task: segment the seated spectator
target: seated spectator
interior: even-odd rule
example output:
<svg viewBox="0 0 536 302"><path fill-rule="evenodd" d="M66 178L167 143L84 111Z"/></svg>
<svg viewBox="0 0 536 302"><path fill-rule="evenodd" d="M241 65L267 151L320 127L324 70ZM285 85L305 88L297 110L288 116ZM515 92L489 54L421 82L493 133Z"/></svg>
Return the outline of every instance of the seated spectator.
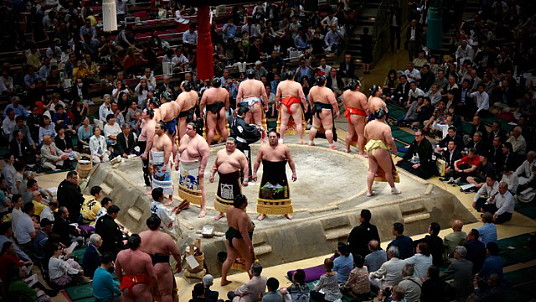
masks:
<svg viewBox="0 0 536 302"><path fill-rule="evenodd" d="M512 144L512 151L518 155L519 156L524 156L526 152L527 143L523 135L522 134L522 128L518 126L513 129L511 134L507 141L505 141Z"/></svg>
<svg viewBox="0 0 536 302"><path fill-rule="evenodd" d="M493 195L489 200L490 207L486 209L493 214L493 220L495 224L501 224L511 220L515 205L515 201L513 195L509 192L507 183L501 182L498 187L498 192Z"/></svg>
<svg viewBox="0 0 536 302"><path fill-rule="evenodd" d="M460 182L465 182L467 177L476 175L476 171L480 162L480 160L476 153L476 149L469 149L467 155L458 160L454 164L454 171L452 171L448 174L446 174L446 177L449 177L449 183Z"/></svg>
<svg viewBox="0 0 536 302"><path fill-rule="evenodd" d="M57 105L55 108L56 112L52 115L52 120L55 126L60 126L63 128L67 129L69 126L72 127L72 124L68 115L65 111L65 107L61 105Z"/></svg>
<svg viewBox="0 0 536 302"><path fill-rule="evenodd" d="M15 129L12 133L14 138L9 144L9 150L10 154L13 154L16 160L19 161L25 160L24 161L29 164L32 164L36 162L35 151L32 146L28 144L23 132Z"/></svg>
<svg viewBox="0 0 536 302"><path fill-rule="evenodd" d="M297 269L294 273L292 277L292 285L286 288L283 288L279 291L284 295L290 295L292 302L296 302L301 301L306 302L310 301L310 291L309 286L305 283L306 277L305 271L301 269Z"/></svg>
<svg viewBox="0 0 536 302"><path fill-rule="evenodd" d="M36 289L32 288L23 280L21 276L20 267L16 265L12 265L8 267L7 276L7 280L6 284L7 298L11 298L12 300L17 299L21 301L25 301L46 302L50 301L50 297L45 292L45 290L48 291L51 296L56 296L58 291L49 291L45 289L41 284L40 289Z"/></svg>
<svg viewBox="0 0 536 302"><path fill-rule="evenodd" d="M250 271L252 275L251 279L247 282L235 290L228 293L228 297L231 301L236 302L240 301L251 302L256 302L261 301L261 298L264 293L266 288L267 278L261 275L263 269L261 264L257 262L252 264ZM203 293L205 292L201 283L201 289Z"/></svg>
<svg viewBox="0 0 536 302"><path fill-rule="evenodd" d="M93 294L98 301L119 301L119 297L121 296L121 292L119 288L119 283L112 278L112 274L110 273L110 269L113 269L114 261L113 255L109 254L104 254L100 260L100 266L95 271L94 275L92 276L93 280L92 282Z"/></svg>
<svg viewBox="0 0 536 302"><path fill-rule="evenodd" d="M40 220L47 219L50 221L54 222L55 220L55 213L56 213L58 208L58 204L56 200L53 200L48 203L48 207L47 207L44 209L42 211L40 215Z"/></svg>
<svg viewBox="0 0 536 302"><path fill-rule="evenodd" d="M482 215L481 219L483 223L481 227L477 229L479 231L480 239L486 246L489 242L497 242L497 230L495 225L493 222L493 216L491 213L487 212Z"/></svg>
<svg viewBox="0 0 536 302"><path fill-rule="evenodd" d="M421 239L414 242L418 245L418 244L422 243L426 243L430 254L432 257L432 261L433 265L439 267L443 265L444 252L444 248L443 241L441 237L439 237L439 233L441 229L439 224L436 222L432 222L428 229L428 235Z"/></svg>
<svg viewBox="0 0 536 302"><path fill-rule="evenodd" d="M383 289L396 285L402 280L402 269L404 265L404 261L399 259L399 252L397 246L392 246L387 249L387 257L389 260L381 265L381 266L377 271L369 273L369 278L372 286L376 288Z"/></svg>
<svg viewBox="0 0 536 302"><path fill-rule="evenodd" d="M46 251L46 245L50 236L52 232L54 222L46 218L41 220L40 225L41 228L37 234L33 241L33 245L34 253L37 259L41 261L45 260L47 252Z"/></svg>
<svg viewBox="0 0 536 302"><path fill-rule="evenodd" d="M489 116L489 96L485 90L484 84L479 84L478 87L477 91L473 92L469 94L470 97L475 98L476 103L476 107L477 109L475 114L479 116L480 117L485 117Z"/></svg>
<svg viewBox="0 0 536 302"><path fill-rule="evenodd" d="M119 210L119 206L113 205L107 209L107 214L103 216L98 219L96 225L95 232L101 236L103 243L100 249L101 253L109 252L115 255L123 248L123 234L119 226L115 221L118 215Z"/></svg>
<svg viewBox="0 0 536 302"><path fill-rule="evenodd" d="M410 237L403 235L404 229L404 225L398 222L393 224L393 228L392 232L395 237L395 239L389 243L388 248L392 246L397 246L399 254L397 257L403 260L410 257L414 255L414 248L413 241Z"/></svg>
<svg viewBox="0 0 536 302"><path fill-rule="evenodd" d="M77 129L78 145L78 150L79 152L83 152L85 153L89 151L89 141L93 133L93 127L94 126L90 125L90 121L88 117L84 117L81 126Z"/></svg>
<svg viewBox="0 0 536 302"><path fill-rule="evenodd" d="M399 78L400 83L397 85L393 95L390 99L403 106L408 98L410 88L410 84L407 79L406 75L402 74Z"/></svg>
<svg viewBox="0 0 536 302"><path fill-rule="evenodd" d="M343 283L347 281L350 273L354 265L353 256L350 252L349 246L341 242L340 241L338 245L337 252L338 256L334 259L333 263L334 263L333 271L337 273L338 281L339 283Z"/></svg>
<svg viewBox="0 0 536 302"><path fill-rule="evenodd" d="M447 283L440 278L440 271L438 267L433 265L428 268L427 275L427 279L423 282L421 290L421 302L444 302L451 301L455 299L455 295L452 295L452 287Z"/></svg>
<svg viewBox="0 0 536 302"><path fill-rule="evenodd" d="M56 130L57 134L54 140L55 145L61 150L66 153L71 157L78 158L78 153L72 150L74 150L72 141L73 141L72 135L70 132L66 132L66 129L61 127L56 127L57 129Z"/></svg>
<svg viewBox="0 0 536 302"><path fill-rule="evenodd" d="M457 147L462 148L465 146L463 139L458 133L457 129L453 126L448 128L447 135L439 142L437 151L440 151L440 148L444 148L448 146L448 142L453 141L455 142Z"/></svg>
<svg viewBox="0 0 536 302"><path fill-rule="evenodd" d="M421 279L414 275L414 266L411 264L405 264L402 270L403 279L399 282L398 286L404 289L404 297L407 302L419 302L421 294L422 283Z"/></svg>
<svg viewBox="0 0 536 302"><path fill-rule="evenodd" d="M5 242L12 242L15 250L18 257L24 261L30 261L30 257L18 247L13 236L13 233L12 222L5 222L1 224L0 225L0 247L1 245L2 247Z"/></svg>
<svg viewBox="0 0 536 302"><path fill-rule="evenodd" d="M209 274L208 274L203 277L202 281L204 288L204 292L205 300L208 302L217 302L218 300L219 292L211 290L210 288L213 284L213 276Z"/></svg>
<svg viewBox="0 0 536 302"><path fill-rule="evenodd" d="M90 139L89 143L91 156L94 163L108 162L110 160L109 157L110 152L107 149L107 145L105 137L101 135L101 130L98 126L93 129L93 135Z"/></svg>
<svg viewBox="0 0 536 302"><path fill-rule="evenodd" d="M460 246L464 244L466 239L467 235L464 231L462 231L463 226L463 222L460 220L454 220L452 224L452 228L453 232L448 234L444 237L444 243L446 250L445 249L446 253L450 258L450 256L454 251L457 246Z"/></svg>
<svg viewBox="0 0 536 302"><path fill-rule="evenodd" d="M39 216L43 213L41 212L48 207L48 202L42 197L42 193L39 191L36 191L32 192L33 197L32 198L32 204L34 205L34 209L35 215Z"/></svg>
<svg viewBox="0 0 536 302"><path fill-rule="evenodd" d="M107 146L115 146L117 143L117 135L121 133L121 129L119 125L116 121L115 115L111 114L109 114L106 119L107 123L104 127L104 135L106 139Z"/></svg>
<svg viewBox="0 0 536 302"><path fill-rule="evenodd" d="M417 87L417 83L415 82L410 82L409 85L409 89L407 97L407 101L405 103L405 108L407 109L412 105L410 104L419 98L419 97L423 97L425 96L425 92L419 88Z"/></svg>
<svg viewBox="0 0 536 302"><path fill-rule="evenodd" d="M326 258L324 261L324 268L326 272L325 274L321 275L319 282L315 285L314 289L310 293L311 299L315 301L321 302L325 302L327 301L332 302L337 300L342 299L342 294L339 289L337 272L333 272L334 263L332 259Z"/></svg>
<svg viewBox="0 0 536 302"><path fill-rule="evenodd" d="M490 209L490 203L488 202L498 191L499 182L496 181L495 175L488 175L484 184L480 188L475 195L473 199L473 205L472 203L473 208L479 212L484 212L488 209Z"/></svg>
<svg viewBox="0 0 536 302"><path fill-rule="evenodd" d="M117 156L123 156L121 157L126 158L130 155L134 154L134 148L136 145L136 139L134 133L131 132L130 124L124 124L122 127L122 132L117 135L117 143L114 151Z"/></svg>
<svg viewBox="0 0 536 302"><path fill-rule="evenodd" d="M84 275L92 279L95 272L98 268L101 263L101 254L98 249L102 246L103 241L100 235L96 234L92 234L89 238L89 242L86 250L84 254L83 259L82 267L84 271Z"/></svg>
<svg viewBox="0 0 536 302"><path fill-rule="evenodd" d="M282 296L278 291L279 285L279 281L275 278L272 277L267 280L266 285L268 292L269 293L264 294L262 298L262 302L278 302L282 301Z"/></svg>
<svg viewBox="0 0 536 302"><path fill-rule="evenodd" d="M473 293L468 299L473 295L476 295L476 299L481 299L477 301L505 301L505 296L503 287L501 283L501 277L497 274L493 274L488 278L487 282L485 282L476 278L474 282L473 281L474 291Z"/></svg>
<svg viewBox="0 0 536 302"><path fill-rule="evenodd" d="M51 170L66 169L71 169L71 163L69 159L69 155L64 152L57 147L50 136L43 136L43 144L41 148L42 162L43 168Z"/></svg>
<svg viewBox="0 0 536 302"><path fill-rule="evenodd" d="M483 265L481 269L478 274L478 277L484 281L487 281L491 275L496 274L502 279L503 273L503 267L504 265L502 257L499 255L500 251L499 247L496 242L489 242L486 246L487 253L488 255L484 261Z"/></svg>
<svg viewBox="0 0 536 302"><path fill-rule="evenodd" d="M413 265L414 274L413 275L417 278L421 280L426 278L426 273L428 269L433 263L433 258L429 250L428 244L425 242L419 242L416 247L416 253L412 257L405 259L406 265Z"/></svg>
<svg viewBox="0 0 536 302"><path fill-rule="evenodd" d="M508 184L509 191L513 194L514 194L518 191L519 181L517 176L514 172L515 169L511 166L513 165L509 165L505 167L503 171L503 175L500 182L504 182ZM517 197L521 200L522 199L521 195L522 191Z"/></svg>
<svg viewBox="0 0 536 302"><path fill-rule="evenodd" d="M43 118L43 124L40 126L39 131L39 143L42 143L45 136L49 136L53 139L56 135L57 134L55 128L55 127L50 118L46 115L44 115Z"/></svg>
<svg viewBox="0 0 536 302"><path fill-rule="evenodd" d="M515 174L518 178L519 189L522 190L526 189L531 181L535 178L536 172L536 151L529 151L526 156L526 160L515 170ZM515 192L517 191L512 191Z"/></svg>
<svg viewBox="0 0 536 302"><path fill-rule="evenodd" d="M465 258L467 254L467 249L462 246L456 246L454 253L454 258L449 266L441 275L442 280L453 280L451 284L456 290L456 299L463 299L471 293L472 289L472 279L473 263Z"/></svg>
<svg viewBox="0 0 536 302"><path fill-rule="evenodd" d="M365 300L369 298L371 289L369 280L368 275L368 271L366 266L364 266L364 260L362 256L358 254L354 259L355 267L350 273L348 280L344 286L344 292L349 296L356 299L360 300Z"/></svg>
<svg viewBox="0 0 536 302"><path fill-rule="evenodd" d="M464 246L467 250L466 259L473 263L473 274L479 272L483 264L486 254L486 248L484 243L479 240L480 234L477 229L471 229L466 238L466 242L465 242Z"/></svg>
<svg viewBox="0 0 536 302"><path fill-rule="evenodd" d="M2 133L5 139L7 140L11 137L12 133L16 126L16 122L15 117L16 119L16 114L14 110L10 108L9 108L5 110L6 114L2 122Z"/></svg>
<svg viewBox="0 0 536 302"><path fill-rule="evenodd" d="M367 268L369 272L374 272L378 270L387 260L387 254L385 250L381 249L379 242L376 240L371 240L368 244L368 246L370 253L366 255L364 261L365 261L365 265Z"/></svg>
<svg viewBox="0 0 536 302"><path fill-rule="evenodd" d="M369 249L369 242L372 240L380 241L378 231L376 226L370 223L372 216L370 210L366 209L362 209L360 213L359 219L360 225L353 228L348 237L348 242L350 249L353 254L359 254L364 257L371 252ZM377 267L379 268L379 264ZM369 269L370 272L370 266Z"/></svg>
<svg viewBox="0 0 536 302"><path fill-rule="evenodd" d="M101 204L99 200L101 199L103 195L101 186L93 186L90 191L91 197L85 199L83 203L80 211L82 219L82 224L87 224L94 225L95 223L97 214L101 211Z"/></svg>
<svg viewBox="0 0 536 302"><path fill-rule="evenodd" d="M415 175L424 179L427 179L436 174L437 169L434 161L432 161L432 154L433 148L430 142L425 138L424 133L420 130L415 131L415 140L411 144L408 150L401 161L399 161L396 165Z"/></svg>
<svg viewBox="0 0 536 302"><path fill-rule="evenodd" d="M412 124L412 126L415 126L424 125L425 122L429 120L433 113L434 109L430 102L430 99L425 97L424 99L423 97L423 104L417 108L417 118Z"/></svg>
<svg viewBox="0 0 536 302"><path fill-rule="evenodd" d="M70 246L72 242L81 242L82 240L80 236L80 231L75 227L71 225L69 219L70 213L67 207L61 206L58 210L58 216L55 221L53 229L53 233L59 236L59 242L66 246ZM72 214L74 215L80 215L79 214ZM74 221L78 221L76 218Z"/></svg>
<svg viewBox="0 0 536 302"><path fill-rule="evenodd" d="M34 207L33 203L28 203L23 206L22 211L23 213L18 219L13 221L14 229L14 236L19 246L25 253L31 257L34 257L33 247L32 240L36 237L36 233L35 224L32 218L34 214Z"/></svg>
<svg viewBox="0 0 536 302"><path fill-rule="evenodd" d="M95 224L96 226L97 222L101 217L106 215L107 213L107 209L113 205L113 204L112 200L108 197L105 197L100 201L101 207L95 218Z"/></svg>
<svg viewBox="0 0 536 302"><path fill-rule="evenodd" d="M442 151L442 157L445 161L445 166L444 173L445 175L450 173L453 172L454 168L454 163L458 160L462 158L461 148L459 148L454 140L450 140L447 144L446 150ZM443 181L448 180L448 178L444 177L439 179Z"/></svg>
<svg viewBox="0 0 536 302"><path fill-rule="evenodd" d="M204 288L202 283L196 283L193 288L192 293L192 299L189 300L189 302L206 302Z"/></svg>
<svg viewBox="0 0 536 302"><path fill-rule="evenodd" d="M13 242L5 241L0 250L0 280L5 284L8 280L8 271L9 267L13 265L23 267L26 273L30 271L33 264L31 261L22 261L18 256L15 250Z"/></svg>
<svg viewBox="0 0 536 302"><path fill-rule="evenodd" d="M56 243L52 245L53 249L53 254L49 261L48 266L48 272L50 281L57 286L64 287L81 283L89 283L92 281L84 276L84 273L80 266L77 262L72 259L63 260L61 258L63 251L63 247Z"/></svg>
<svg viewBox="0 0 536 302"><path fill-rule="evenodd" d="M477 167L475 176L467 176L467 182L474 185L473 191L479 189L485 182L486 176L491 175L496 175L497 171L493 165L489 160L488 154L484 152L485 153L479 153L479 159L480 161Z"/></svg>

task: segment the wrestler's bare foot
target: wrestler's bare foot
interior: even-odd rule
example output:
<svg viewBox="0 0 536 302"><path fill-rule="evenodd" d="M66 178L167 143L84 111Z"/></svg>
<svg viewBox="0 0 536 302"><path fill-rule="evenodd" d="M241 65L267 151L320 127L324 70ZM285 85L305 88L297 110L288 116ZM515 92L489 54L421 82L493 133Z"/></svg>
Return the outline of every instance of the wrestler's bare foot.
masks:
<svg viewBox="0 0 536 302"><path fill-rule="evenodd" d="M207 212L206 209L201 209L200 214L199 213L198 218L202 218L205 217Z"/></svg>
<svg viewBox="0 0 536 302"><path fill-rule="evenodd" d="M349 149L345 149L344 152L349 153L352 151Z"/></svg>
<svg viewBox="0 0 536 302"><path fill-rule="evenodd" d="M171 196L169 199L165 199L167 200L164 205L166 206L170 206L173 202L173 200Z"/></svg>
<svg viewBox="0 0 536 302"><path fill-rule="evenodd" d="M219 214L213 218L215 219L213 220L218 220L224 217L225 217L225 213L219 212Z"/></svg>
<svg viewBox="0 0 536 302"><path fill-rule="evenodd" d="M228 280L223 280L222 278L220 285L223 286L225 286L233 282Z"/></svg>
<svg viewBox="0 0 536 302"><path fill-rule="evenodd" d="M266 218L266 214L262 214L258 216L257 219L257 220L261 221L265 219Z"/></svg>
<svg viewBox="0 0 536 302"><path fill-rule="evenodd" d="M339 147L332 145L328 147L330 148L328 149L335 150L339 150Z"/></svg>
<svg viewBox="0 0 536 302"><path fill-rule="evenodd" d="M393 195L397 195L403 193L400 191L395 187L393 187L392 189L391 187L391 192Z"/></svg>
<svg viewBox="0 0 536 302"><path fill-rule="evenodd" d="M298 144L303 145L306 143L302 140L300 140Z"/></svg>
<svg viewBox="0 0 536 302"><path fill-rule="evenodd" d="M371 197L375 195L374 191L369 191L371 192L367 192L366 196L369 197Z"/></svg>
<svg viewBox="0 0 536 302"><path fill-rule="evenodd" d="M315 143L314 142L310 142L309 141L308 146L315 146Z"/></svg>
<svg viewBox="0 0 536 302"><path fill-rule="evenodd" d="M292 214L288 213L283 216L289 220L292 220L294 218Z"/></svg>
<svg viewBox="0 0 536 302"><path fill-rule="evenodd" d="M365 158L368 158L368 153L366 152L360 152L359 155Z"/></svg>

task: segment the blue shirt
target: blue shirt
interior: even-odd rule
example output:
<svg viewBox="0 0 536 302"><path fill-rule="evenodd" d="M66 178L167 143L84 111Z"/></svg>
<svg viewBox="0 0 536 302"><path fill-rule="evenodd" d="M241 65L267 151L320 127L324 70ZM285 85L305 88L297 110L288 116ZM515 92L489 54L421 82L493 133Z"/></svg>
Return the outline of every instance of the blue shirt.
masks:
<svg viewBox="0 0 536 302"><path fill-rule="evenodd" d="M119 283L113 280L111 274L106 270L100 267L95 271L92 284L93 292L94 296L98 299L113 299L114 294L121 295L121 291L119 289Z"/></svg>
<svg viewBox="0 0 536 302"><path fill-rule="evenodd" d="M481 227L477 229L479 232L480 236L480 240L486 245L490 242L496 242L497 240L497 231L496 227L494 223L484 223Z"/></svg>
<svg viewBox="0 0 536 302"><path fill-rule="evenodd" d="M222 27L223 37L223 38L225 41L230 38L234 38L235 37L237 32L237 28L236 25L233 24L229 26L230 25L226 24Z"/></svg>
<svg viewBox="0 0 536 302"><path fill-rule="evenodd" d="M409 237L401 235L402 236L397 236L388 246L387 250L392 246L397 246L399 251L399 259L405 259L410 257L414 255L414 247L413 240Z"/></svg>
<svg viewBox="0 0 536 302"><path fill-rule="evenodd" d="M4 110L4 117L7 117L7 113L8 109L13 109L15 113L15 116L21 116L28 117L29 113L25 110L23 106L19 104L16 107L11 103L7 105Z"/></svg>
<svg viewBox="0 0 536 302"><path fill-rule="evenodd" d="M486 259L479 273L479 277L480 277L484 280L488 280L489 277L493 274L498 274L502 279L503 273L503 261L501 257L495 255L491 255L486 258Z"/></svg>
<svg viewBox="0 0 536 302"><path fill-rule="evenodd" d="M353 255L349 253L349 256L346 256L342 255L334 259L334 266L333 271L337 272L338 280L338 282L345 282L348 280L350 272L354 268L353 261Z"/></svg>

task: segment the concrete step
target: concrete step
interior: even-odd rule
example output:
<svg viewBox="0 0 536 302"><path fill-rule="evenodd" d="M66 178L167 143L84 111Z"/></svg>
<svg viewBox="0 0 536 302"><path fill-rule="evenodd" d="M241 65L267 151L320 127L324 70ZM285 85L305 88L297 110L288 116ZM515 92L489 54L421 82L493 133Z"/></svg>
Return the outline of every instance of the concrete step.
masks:
<svg viewBox="0 0 536 302"><path fill-rule="evenodd" d="M350 226L349 228L331 229L333 230L326 231L324 232L327 240L337 240L347 238L352 228Z"/></svg>
<svg viewBox="0 0 536 302"><path fill-rule="evenodd" d="M430 219L430 215L431 214L422 212L422 213L415 214L404 217L403 218L403 222L404 224L408 224L417 222Z"/></svg>
<svg viewBox="0 0 536 302"><path fill-rule="evenodd" d="M255 255L259 256L260 255L267 254L272 252L272 246L271 246L267 244L265 244L258 246L254 246L254 251Z"/></svg>

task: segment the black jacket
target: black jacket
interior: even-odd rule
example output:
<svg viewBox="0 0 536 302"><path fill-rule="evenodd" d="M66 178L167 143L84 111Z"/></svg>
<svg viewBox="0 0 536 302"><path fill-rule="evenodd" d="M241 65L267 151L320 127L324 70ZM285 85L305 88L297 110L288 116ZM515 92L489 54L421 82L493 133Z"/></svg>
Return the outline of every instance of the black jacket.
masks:
<svg viewBox="0 0 536 302"><path fill-rule="evenodd" d="M102 237L103 243L100 249L100 253L110 252L116 255L123 247L123 238L122 233L118 225L110 215L104 215L97 220L95 232Z"/></svg>
<svg viewBox="0 0 536 302"><path fill-rule="evenodd" d="M433 149L431 144L425 137L420 144L415 141L412 142L407 152L402 159L409 161L414 154L419 154L420 164L423 169L433 168L435 164L432 160Z"/></svg>
<svg viewBox="0 0 536 302"><path fill-rule="evenodd" d="M462 158L461 150L460 147L456 147L454 150L450 151L447 148L447 150L442 152L442 156L446 162L449 167L454 167L454 162ZM451 158L451 153L453 153L452 156Z"/></svg>
<svg viewBox="0 0 536 302"><path fill-rule="evenodd" d="M136 145L136 141L135 141L133 133L131 132L128 136L128 140L123 133L120 133L117 137L117 142L116 146L117 152L120 156L121 155L125 153L128 155L134 153L134 148ZM127 139L128 141L128 148L127 145Z"/></svg>
<svg viewBox="0 0 536 302"><path fill-rule="evenodd" d="M63 180L60 184L58 188L57 194L57 198L59 206L65 206L69 210L70 220L72 222L77 222L80 215L80 211L84 198L82 194L79 186L73 184L67 180Z"/></svg>
<svg viewBox="0 0 536 302"><path fill-rule="evenodd" d="M374 239L380 242L379 234L376 226L371 224L368 222L364 222L358 226L354 227L350 233L348 238L348 242L350 249L353 254L358 254L364 257L370 253L368 246L369 241Z"/></svg>
<svg viewBox="0 0 536 302"><path fill-rule="evenodd" d="M242 117L238 116L233 120L230 130L231 130L231 136L237 139L237 144L245 144L249 145L249 144L257 142L261 137L259 129L255 126L248 124ZM245 139L246 143L243 143Z"/></svg>
<svg viewBox="0 0 536 302"><path fill-rule="evenodd" d="M57 217L55 221L54 222L52 233L57 234L60 238L61 244L62 242L65 246L69 246L71 243L70 235L77 236L78 234L74 226L69 225L70 222L66 220L61 217Z"/></svg>

